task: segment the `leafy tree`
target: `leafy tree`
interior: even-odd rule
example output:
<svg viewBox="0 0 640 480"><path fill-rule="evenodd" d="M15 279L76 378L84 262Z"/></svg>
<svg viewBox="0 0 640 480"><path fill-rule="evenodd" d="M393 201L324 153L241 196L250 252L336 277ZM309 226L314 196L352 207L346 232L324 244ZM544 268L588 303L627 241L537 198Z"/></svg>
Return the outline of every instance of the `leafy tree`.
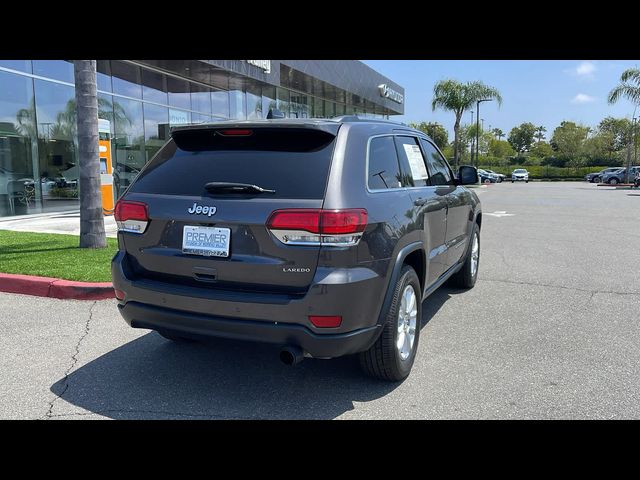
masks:
<svg viewBox="0 0 640 480"><path fill-rule="evenodd" d="M440 124L436 122L421 122L419 123L410 123L409 126L413 128L417 129L423 132L429 136L441 150L448 144L448 133L446 129Z"/></svg>
<svg viewBox="0 0 640 480"><path fill-rule="evenodd" d="M492 134L499 140L501 140L501 138L505 136L504 132L500 129L499 128L495 128L492 130Z"/></svg>
<svg viewBox="0 0 640 480"><path fill-rule="evenodd" d="M77 125L78 153L80 172L80 235L79 247L84 248L103 248L107 245L106 240L102 202L99 155L98 148L98 104L96 78L96 60L74 60L75 91L77 110Z"/></svg>
<svg viewBox="0 0 640 480"><path fill-rule="evenodd" d="M535 137L537 139L539 143L540 142L545 138L546 128L543 126L538 126L537 128L536 126Z"/></svg>
<svg viewBox="0 0 640 480"><path fill-rule="evenodd" d="M515 155L516 152L508 141L492 139L489 143L489 155L495 157L500 158L504 158Z"/></svg>
<svg viewBox="0 0 640 480"><path fill-rule="evenodd" d="M552 136L551 143L553 150L557 153L559 157L566 158L569 165L576 167L584 165L584 145L590 131L589 127L582 126L570 121L563 121L554 131Z"/></svg>
<svg viewBox="0 0 640 480"><path fill-rule="evenodd" d="M534 141L534 137L536 132L536 128L534 124L527 122L516 127L512 128L507 139L508 141L517 153L523 153L529 150Z"/></svg>
<svg viewBox="0 0 640 480"><path fill-rule="evenodd" d="M601 142L605 147L607 156L610 162L614 155L628 146L631 141L632 125L628 119L622 118L618 119L611 117L607 117L598 124L597 132Z"/></svg>
<svg viewBox="0 0 640 480"><path fill-rule="evenodd" d="M554 152L550 144L546 142L540 141L532 145L530 152L531 156L540 159L544 159L553 156Z"/></svg>
<svg viewBox="0 0 640 480"><path fill-rule="evenodd" d="M501 106L502 100L500 92L496 89L478 81L462 83L451 79L445 79L436 83L434 87L434 94L432 102L432 111L441 108L445 110L454 112L455 116L454 131L454 162L458 168L461 151L459 143L460 123L464 112L473 106L478 100L485 99L495 99Z"/></svg>

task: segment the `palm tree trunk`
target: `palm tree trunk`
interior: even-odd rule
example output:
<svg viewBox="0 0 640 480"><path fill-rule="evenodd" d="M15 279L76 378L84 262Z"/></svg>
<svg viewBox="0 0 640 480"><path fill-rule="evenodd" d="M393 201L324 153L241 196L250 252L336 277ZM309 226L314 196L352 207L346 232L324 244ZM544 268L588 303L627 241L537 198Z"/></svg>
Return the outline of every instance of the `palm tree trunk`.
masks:
<svg viewBox="0 0 640 480"><path fill-rule="evenodd" d="M96 60L74 60L75 91L77 110L77 132L80 178L79 190L80 204L80 248L106 248L106 239L102 206L98 135L98 109L96 79Z"/></svg>
<svg viewBox="0 0 640 480"><path fill-rule="evenodd" d="M454 154L455 170L457 171L459 167L459 158L460 154L459 143L459 130L460 126L461 114L456 113L456 118L454 126Z"/></svg>

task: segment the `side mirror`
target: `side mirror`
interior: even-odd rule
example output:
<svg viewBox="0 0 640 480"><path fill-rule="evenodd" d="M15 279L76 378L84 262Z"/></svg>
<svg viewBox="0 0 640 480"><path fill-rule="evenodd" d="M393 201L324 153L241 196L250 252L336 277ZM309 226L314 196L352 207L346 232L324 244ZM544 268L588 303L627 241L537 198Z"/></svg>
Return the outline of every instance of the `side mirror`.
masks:
<svg viewBox="0 0 640 480"><path fill-rule="evenodd" d="M458 176L458 183L461 185L468 185L477 184L479 181L477 170L475 167L471 166L464 165L459 167Z"/></svg>

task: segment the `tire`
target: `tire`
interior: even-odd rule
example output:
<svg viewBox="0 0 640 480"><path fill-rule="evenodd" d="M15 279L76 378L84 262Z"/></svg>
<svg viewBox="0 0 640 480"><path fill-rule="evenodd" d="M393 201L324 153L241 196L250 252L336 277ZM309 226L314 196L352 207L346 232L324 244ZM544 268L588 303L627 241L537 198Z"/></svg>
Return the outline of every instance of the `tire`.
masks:
<svg viewBox="0 0 640 480"><path fill-rule="evenodd" d="M530 180L525 180L525 183L528 183L529 181Z"/></svg>
<svg viewBox="0 0 640 480"><path fill-rule="evenodd" d="M609 179L608 183L612 185L615 185L619 183L618 179L616 177L612 177L614 178Z"/></svg>
<svg viewBox="0 0 640 480"><path fill-rule="evenodd" d="M600 183L601 179L600 177L595 177L593 178L591 183Z"/></svg>
<svg viewBox="0 0 640 480"><path fill-rule="evenodd" d="M166 339L177 343L191 343L195 341L190 339L189 339L172 332L164 330L157 330L158 335L159 334Z"/></svg>
<svg viewBox="0 0 640 480"><path fill-rule="evenodd" d="M405 265L401 271L400 277L394 287L392 301L386 316L386 320L381 333L377 340L370 349L359 354L359 359L362 370L368 375L382 380L396 382L403 380L409 375L414 362L419 343L421 320L421 289L419 280L417 275L412 267ZM404 332L399 331L398 324L403 321L400 317L401 309L404 305L403 298L410 286L415 296L415 319L410 314L409 329ZM412 346L405 344L409 349L400 349L396 346L400 334L408 335L411 330L411 323L413 323L414 338ZM408 354L404 359L400 350Z"/></svg>
<svg viewBox="0 0 640 480"><path fill-rule="evenodd" d="M511 183L514 183L514 180L512 180Z"/></svg>
<svg viewBox="0 0 640 480"><path fill-rule="evenodd" d="M478 225L474 224L470 243L463 266L457 273L453 275L448 283L452 286L468 289L473 288L476 282L479 269L480 249L480 237ZM474 240L477 237L477 254L475 267L475 271L473 271L473 254Z"/></svg>

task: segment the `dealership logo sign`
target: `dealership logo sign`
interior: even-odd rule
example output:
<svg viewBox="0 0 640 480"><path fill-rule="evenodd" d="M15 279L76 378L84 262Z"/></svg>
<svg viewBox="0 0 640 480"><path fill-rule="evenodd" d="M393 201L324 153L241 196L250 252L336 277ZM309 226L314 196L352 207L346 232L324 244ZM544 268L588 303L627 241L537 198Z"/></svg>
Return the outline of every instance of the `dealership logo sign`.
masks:
<svg viewBox="0 0 640 480"><path fill-rule="evenodd" d="M250 64L260 68L267 74L271 72L271 61L269 60L246 60L246 62Z"/></svg>
<svg viewBox="0 0 640 480"><path fill-rule="evenodd" d="M388 98L393 101L402 104L405 97L400 93L396 91L391 88L386 84L382 84L378 86L380 91L380 95L385 98Z"/></svg>

